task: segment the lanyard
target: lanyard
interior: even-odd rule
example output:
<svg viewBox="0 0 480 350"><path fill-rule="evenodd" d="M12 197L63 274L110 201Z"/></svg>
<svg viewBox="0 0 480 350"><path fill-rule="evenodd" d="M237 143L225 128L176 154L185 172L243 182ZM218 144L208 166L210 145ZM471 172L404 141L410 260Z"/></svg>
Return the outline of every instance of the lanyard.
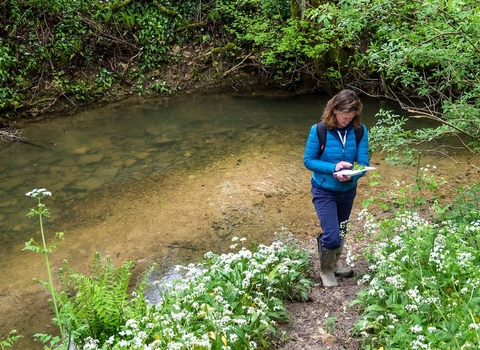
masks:
<svg viewBox="0 0 480 350"><path fill-rule="evenodd" d="M342 135L340 131L337 131L337 132L342 143L343 148L345 148L345 145L346 143L348 130L347 129L342 137Z"/></svg>

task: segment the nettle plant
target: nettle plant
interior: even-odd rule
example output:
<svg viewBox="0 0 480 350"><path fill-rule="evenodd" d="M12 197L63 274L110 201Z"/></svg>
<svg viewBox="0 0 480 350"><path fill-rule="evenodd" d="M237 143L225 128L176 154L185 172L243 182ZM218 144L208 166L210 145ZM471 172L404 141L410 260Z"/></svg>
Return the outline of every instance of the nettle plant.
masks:
<svg viewBox="0 0 480 350"><path fill-rule="evenodd" d="M443 207L437 203L430 217L421 216L417 208L413 208L393 211L393 216L387 219L375 220L373 215L364 210L361 218L365 224L365 228L381 239L381 243L377 242L364 253L370 263L369 271L362 276L358 282L367 287L357 294L357 299L350 303L350 307L358 307L362 315L354 329L354 333L363 338L364 349L376 349L380 348L397 349L463 349L480 347L480 278L477 273L480 260L480 217L477 209L478 201L474 196L474 205L465 205L467 195L458 199L463 220L459 220L459 213L452 213L456 206L451 204ZM479 183L472 188L478 190Z"/></svg>

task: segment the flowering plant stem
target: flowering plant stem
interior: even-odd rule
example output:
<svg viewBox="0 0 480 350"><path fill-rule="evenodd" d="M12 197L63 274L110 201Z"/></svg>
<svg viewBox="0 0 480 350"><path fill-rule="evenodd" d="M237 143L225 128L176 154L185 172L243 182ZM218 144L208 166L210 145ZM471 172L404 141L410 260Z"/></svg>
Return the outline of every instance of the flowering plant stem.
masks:
<svg viewBox="0 0 480 350"><path fill-rule="evenodd" d="M42 202L42 199L46 196L51 196L51 192L44 189L35 189L25 195L34 198L38 200L37 208L31 208L29 213L26 215L30 218L36 215L39 217L39 223L42 241L42 247L32 238L27 242L25 244L24 250L29 250L38 253L44 253L48 277L48 284L44 283L52 296L54 310L62 339L66 345L65 331L61 321L55 292L49 259L49 253L59 244L59 239L63 238L63 233L58 231L48 248L46 242L43 224L43 217L49 217L50 215L48 210Z"/></svg>

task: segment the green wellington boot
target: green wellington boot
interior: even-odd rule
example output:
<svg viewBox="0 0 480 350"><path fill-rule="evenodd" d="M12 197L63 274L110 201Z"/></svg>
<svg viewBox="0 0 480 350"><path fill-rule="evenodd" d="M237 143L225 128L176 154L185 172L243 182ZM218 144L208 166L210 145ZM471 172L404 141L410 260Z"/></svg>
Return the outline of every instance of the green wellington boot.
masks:
<svg viewBox="0 0 480 350"><path fill-rule="evenodd" d="M328 250L322 247L319 247L320 255L320 276L324 287L327 288L334 287L338 286L335 276L334 271L334 266L336 259L337 250Z"/></svg>
<svg viewBox="0 0 480 350"><path fill-rule="evenodd" d="M354 276L354 270L346 267L342 266L339 260L343 252L344 245L344 241L342 239L342 243L340 247L336 249L336 256L334 264L334 275L342 277L349 278Z"/></svg>

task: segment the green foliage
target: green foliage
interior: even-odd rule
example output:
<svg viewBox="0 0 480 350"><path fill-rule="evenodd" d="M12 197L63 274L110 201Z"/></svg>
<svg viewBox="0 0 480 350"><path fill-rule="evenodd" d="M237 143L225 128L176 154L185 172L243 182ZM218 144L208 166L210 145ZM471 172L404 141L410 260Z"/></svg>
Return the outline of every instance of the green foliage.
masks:
<svg viewBox="0 0 480 350"><path fill-rule="evenodd" d="M351 305L361 306L362 316L355 328L355 333L361 335L366 346L377 348L382 347L389 348L461 348L467 346L477 348L480 344L479 304L480 294L477 266L480 262L479 246L480 242L480 222L476 221L467 224L457 225L452 222L445 222L436 224L423 219L417 213L407 213L388 220L388 225L380 225L386 239L371 248L369 255L371 275L364 275L360 282L368 285Z"/></svg>
<svg viewBox="0 0 480 350"><path fill-rule="evenodd" d="M54 0L7 0L0 3L1 20L0 65L0 109L9 115L18 110L31 108L46 95L53 100L63 95L72 104L108 98L121 90L140 95L151 92L165 93L164 85L148 79L152 72L180 57L170 48L196 45L196 52L211 52L232 42L236 49L223 57L238 68L255 66L265 79L275 79L279 85L333 91L349 85L374 94L383 94L396 99L413 116L435 120L438 125L416 133L406 132L404 142L391 140L391 146L396 142L413 159L419 142L430 142L445 135L460 135L465 145L473 152L480 152L480 86L477 68L480 64L480 20L477 3L473 0L443 2L436 0L421 1L359 0L322 1L258 0L183 1L151 0L116 0L107 2ZM418 97L422 99L418 107L413 103L408 106L396 96ZM218 71L211 76L221 77L223 72L215 65ZM236 60L249 56L250 63ZM392 160L397 162L401 160L392 154ZM210 63L201 61L199 67Z"/></svg>
<svg viewBox="0 0 480 350"><path fill-rule="evenodd" d="M452 221L456 223L468 223L480 220L480 182L479 182L459 188L455 197L455 201L451 204L443 207L436 207L440 218Z"/></svg>
<svg viewBox="0 0 480 350"><path fill-rule="evenodd" d="M480 344L480 280L477 272L480 259L479 183L457 190L458 195L451 203L441 204L438 196L434 196L445 182L428 173L435 171L434 167L420 167L416 181L412 184L402 182L384 192L381 199L372 199L369 204L379 204L385 209L390 209L391 216L370 214L366 209L362 211L359 219L364 222L364 230L377 239L364 253L370 262L369 271L360 278L360 283L366 286L349 306L358 308L362 315L354 328L354 334L362 338L364 349L411 349L418 348L443 349L478 348ZM376 181L376 185L381 185L381 181Z"/></svg>
<svg viewBox="0 0 480 350"><path fill-rule="evenodd" d="M382 0L373 2L369 1L346 0L342 2L344 6L356 7L363 2L371 6L362 6L362 15L368 22L368 26L361 29L373 33L370 39L373 44L369 50L369 63L374 65L389 83L408 89L413 88L417 90L432 91L438 89L445 92L451 89L464 89L475 76L474 66L479 62L479 54L478 39L480 35L478 24L479 19L474 10L477 5L475 1L453 2L441 2L434 0L419 2L414 1L396 2Z"/></svg>
<svg viewBox="0 0 480 350"><path fill-rule="evenodd" d="M235 243L231 246L237 253L218 255L208 252L202 262L179 268L183 273L173 280L157 281L153 283L158 289L161 300L158 304L151 304L144 295L154 266L147 269L141 277L134 292L130 294L129 288L133 263L128 261L116 269L108 255L103 262L98 252L94 254L91 277L78 273L64 260L65 267L58 271L60 286L59 290L54 289L48 257L59 236L47 247L43 231L43 217L49 217L50 213L42 201L50 192L45 189L36 189L26 194L38 201L37 207L30 210L28 217L39 216L43 245L39 245L32 239L24 249L44 253L50 281L42 283L51 292L55 317L54 322L60 327L61 337L44 334L35 335L46 347L62 350L80 346L87 349L143 348L148 345L154 348L226 348L236 349L255 348L268 348L276 332L276 322L289 319L282 300L308 300L308 292L314 283L309 279L312 272L308 252L300 249L290 233L284 230L270 246L252 244L252 251L243 247L245 239L232 238ZM9 346L19 337L11 335L0 343L1 347Z"/></svg>
<svg viewBox="0 0 480 350"><path fill-rule="evenodd" d="M61 287L56 293L58 299L60 311L60 320L66 329L70 330L74 343L78 345L83 345L86 338L91 337L104 342L116 334L120 326L124 324L128 316L129 299L128 288L131 277L130 271L133 267L133 262L126 262L116 269L108 255L103 262L99 254L95 252L93 261L92 276L86 276L75 272L71 266L65 260L65 269L60 269L58 273ZM144 284L135 292L141 295L144 291Z"/></svg>
<svg viewBox="0 0 480 350"><path fill-rule="evenodd" d="M436 166L425 165L427 166L418 166L418 171L416 175L413 179L413 183L395 180L390 185L386 186L379 172L372 172L370 175L370 186L377 187L376 195L361 201L365 212L368 209L375 212L392 213L406 213L423 210L428 205L430 205L438 210L441 208L440 199L442 197L441 188L447 182L441 177L439 177L435 174ZM362 213L361 218L371 223L375 219L367 214ZM451 205L447 205L447 208L440 209L445 212Z"/></svg>
<svg viewBox="0 0 480 350"><path fill-rule="evenodd" d="M0 109L4 111L15 111L29 106L21 103L26 92L41 100L43 94L66 97L70 101L94 101L116 93L118 89L112 87L127 83L148 90L149 84L137 85L138 69L144 74L171 60L170 46L175 42L184 40L188 32L174 30L194 20L200 5L197 1L170 2L166 1L119 1L101 2L89 0L75 1L55 0L51 1L35 0L22 1L16 0L8 0L0 3L0 10L2 14L0 40ZM29 99L35 105L36 99Z"/></svg>
<svg viewBox="0 0 480 350"><path fill-rule="evenodd" d="M342 88L346 82L358 82L357 86L369 81L379 81L379 89L392 98L402 94L425 98L420 107L406 106L404 102L398 102L416 116L437 121L437 126L416 134L405 132L407 137L404 141L396 140L411 159L416 157L415 145L421 142L430 142L445 135L458 134L467 138L466 142L472 151L479 151L480 131L478 115L480 111L480 90L477 69L480 63L480 23L476 2L472 0L460 2L442 2L431 0L425 2L411 1L394 2L387 0L342 0L337 3L327 2L320 5L298 9L301 5L292 3L292 7L298 8L290 18L278 17L265 1L245 0L240 2L225 0L217 3L218 17L241 47L250 49L265 67L275 72L274 76L280 81L296 82L306 75L311 75L315 83L323 89ZM399 158L391 160L399 163Z"/></svg>
<svg viewBox="0 0 480 350"><path fill-rule="evenodd" d="M381 110L375 115L378 119L376 125L370 129L369 147L372 153L378 152L386 155L386 160L394 164L409 164L413 163L417 160L420 153L418 149L410 147L413 143L423 141L416 138L414 130L405 130L404 126L408 119L395 114L390 111Z"/></svg>
<svg viewBox="0 0 480 350"><path fill-rule="evenodd" d="M158 93L162 94L166 94L169 95L176 91L176 89L171 87L169 84L164 81L160 82L159 81L155 81L151 86L151 90L152 89Z"/></svg>
<svg viewBox="0 0 480 350"><path fill-rule="evenodd" d="M360 17L356 16L364 25L355 27L356 36L368 38L368 51L356 53L359 71L369 72L373 75L380 75L385 93L393 97L398 94L417 95L425 99L419 108L414 105L406 106L404 102L400 104L418 117L431 119L439 122L439 127L423 139L428 142L433 134L437 137L455 132L467 138L473 151L477 151L480 136L478 115L480 111L480 94L477 68L480 63L480 20L477 2L472 0L459 2L421 1L380 1L346 0L340 3L351 12L358 13Z"/></svg>
<svg viewBox="0 0 480 350"><path fill-rule="evenodd" d="M335 323L338 317L329 317L324 321L323 322L323 327L325 331L331 334L335 332Z"/></svg>
<svg viewBox="0 0 480 350"><path fill-rule="evenodd" d="M115 344L149 344L162 348L169 346L185 349L197 346L201 348L220 348L228 346L233 349L268 347L269 341L275 332L275 323L288 317L281 298L305 300L313 283L305 277L310 269L308 253L295 247L294 242L288 243L277 241L270 246L254 245L252 251L242 248L236 253L217 255L210 252L206 254L206 260L198 264L179 268L179 272L184 271L184 278L168 282L157 282L162 299L160 304L151 306L143 317L129 320L115 340ZM244 239L233 238L243 244ZM236 250L238 243L230 247Z"/></svg>
<svg viewBox="0 0 480 350"><path fill-rule="evenodd" d="M11 330L9 334L6 339L0 341L0 348L3 350L8 347L12 347L15 342L20 338L23 336L19 335L15 335L16 331L17 330Z"/></svg>
<svg viewBox="0 0 480 350"><path fill-rule="evenodd" d="M278 70L277 80L299 80L298 72L305 72L314 73L317 79L331 80L332 77L339 77L338 68L347 62L339 62L342 30L318 13L323 13L323 9L311 10L305 18L287 17L287 11L282 9L281 1L275 1L277 6L271 6L270 2L253 1L242 1L241 6L237 6L237 1L218 1L216 10L221 14L220 19L230 34L234 36L239 46L251 49L259 59L262 64L271 69ZM335 6L326 4L325 11L335 11ZM334 14L329 13L327 17L333 20ZM310 63L314 67L307 67Z"/></svg>
<svg viewBox="0 0 480 350"><path fill-rule="evenodd" d="M287 11L283 6L284 1L243 1L237 5L236 1L224 0L217 3L216 12L219 14L217 22L222 23L229 34L234 37L235 44L257 55L263 65L288 70L294 57L291 52L282 51L284 57L278 58L279 44L282 40L282 32L283 28L288 28L284 22L288 20Z"/></svg>
<svg viewBox="0 0 480 350"><path fill-rule="evenodd" d="M116 269L108 257L103 263L98 253L95 254L91 278L77 273L68 265L59 271L61 289L56 292L60 307L60 320L69 331L75 345L90 349L143 348L147 346L154 348L175 348L179 349L202 348L218 349L228 347L232 349L259 348L268 348L276 330L276 322L288 319L283 299L306 301L313 282L307 278L311 273L311 264L308 252L299 249L296 242L289 233L283 232L271 246L252 244L252 251L243 247L245 239L234 238L231 248L238 252L220 255L206 253L204 261L184 267L177 267L179 274L176 279L153 282L162 298L158 304L150 304L145 296L145 289L153 267L146 271L132 296L127 292L132 264L128 262ZM43 343L54 342L55 338L47 335L38 335Z"/></svg>
<svg viewBox="0 0 480 350"><path fill-rule="evenodd" d="M0 38L0 80L2 83L12 79L11 72L12 69L18 62L17 58L13 55L10 48L6 44L4 40Z"/></svg>

